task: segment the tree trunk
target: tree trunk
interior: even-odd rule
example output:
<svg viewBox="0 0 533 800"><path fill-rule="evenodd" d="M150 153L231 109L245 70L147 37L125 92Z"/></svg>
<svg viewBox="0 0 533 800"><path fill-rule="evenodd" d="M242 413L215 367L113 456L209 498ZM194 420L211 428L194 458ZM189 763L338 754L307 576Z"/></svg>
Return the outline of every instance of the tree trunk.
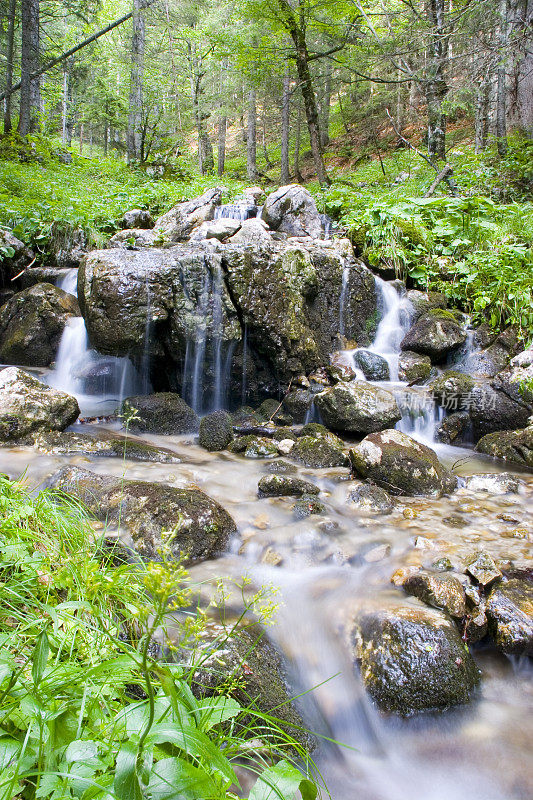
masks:
<svg viewBox="0 0 533 800"><path fill-rule="evenodd" d="M489 126L489 110L490 88L490 80L486 74L479 83L476 90L475 130L475 152L480 153L486 149Z"/></svg>
<svg viewBox="0 0 533 800"><path fill-rule="evenodd" d="M320 118L321 146L324 148L328 146L330 141L329 132L330 109L332 88L332 68L330 59L326 59L325 70L325 77L324 88L321 100L320 109Z"/></svg>
<svg viewBox="0 0 533 800"><path fill-rule="evenodd" d="M22 0L21 11L22 32L21 47L21 59L20 106L18 132L23 136L38 128L38 110L40 103L36 107L35 102L39 100L39 91L35 86L35 82L39 87L39 80L30 76L37 71L39 54L38 48L39 36L39 0Z"/></svg>
<svg viewBox="0 0 533 800"><path fill-rule="evenodd" d="M83 151L84 135L84 126L83 121L81 124L80 122L79 137L79 151L80 155L81 155Z"/></svg>
<svg viewBox="0 0 533 800"><path fill-rule="evenodd" d="M218 90L219 100L221 111L218 121L218 135L217 158L217 174L220 178L223 175L225 166L226 141L227 127L227 118L224 101L225 99L227 60L222 63Z"/></svg>
<svg viewBox="0 0 533 800"><path fill-rule="evenodd" d="M201 96L203 91L202 82L205 75L205 72L202 66L202 58L197 54L196 46L188 41L188 56L190 75L191 95L195 122L198 138L198 155L199 169L202 175L212 172L214 168L214 161L213 148L204 124L207 115L204 115L201 103Z"/></svg>
<svg viewBox="0 0 533 800"><path fill-rule="evenodd" d="M528 138L533 139L533 49L531 42L531 31L533 31L533 0L519 0L514 9L513 27L515 32L513 38L516 42L512 58L511 85L508 100L507 118L510 125L522 131Z"/></svg>
<svg viewBox="0 0 533 800"><path fill-rule="evenodd" d="M143 85L145 38L145 21L143 12L144 4L143 0L133 0L133 27L131 45L131 63L127 141L128 163L141 159L141 135L143 100Z"/></svg>
<svg viewBox="0 0 533 800"><path fill-rule="evenodd" d="M505 156L507 152L507 126L506 122L507 108L506 96L507 90L507 65L509 38L508 33L508 0L500 0L499 5L499 60L497 74L496 115L496 128L497 148L500 156Z"/></svg>
<svg viewBox="0 0 533 800"><path fill-rule="evenodd" d="M16 8L16 0L10 0L9 7L9 15L7 35L7 44L6 57L7 61L6 68L6 95L4 111L4 133L8 133L12 130L11 109L11 89L13 81L14 55L14 35Z"/></svg>
<svg viewBox="0 0 533 800"><path fill-rule="evenodd" d="M283 81L282 110L281 143L281 173L280 178L282 186L288 184L290 180L289 169L289 145L290 123L290 72L287 66Z"/></svg>
<svg viewBox="0 0 533 800"><path fill-rule="evenodd" d="M310 68L310 59L307 46L303 22L299 23L288 0L278 0L283 25L292 38L295 50L295 60L303 98L312 154L318 180L321 186L329 186L331 183L324 164L320 134L320 129L317 103Z"/></svg>
<svg viewBox="0 0 533 800"><path fill-rule="evenodd" d="M294 165L294 171L296 179L299 183L303 182L303 176L301 175L299 162L300 158L301 130L301 123L302 119L301 108L298 103L297 119L296 123L295 140Z"/></svg>
<svg viewBox="0 0 533 800"><path fill-rule="evenodd" d="M257 106L255 89L250 89L248 97L247 128L247 179L250 181L255 181L257 177Z"/></svg>
<svg viewBox="0 0 533 800"><path fill-rule="evenodd" d="M443 103L448 92L448 87L445 76L448 59L448 49L449 37L445 28L445 0L426 0L426 14L430 29L430 41L427 68L425 79L425 92L427 105L428 123L428 154L433 161L446 161L445 143L446 129L446 116L443 109Z"/></svg>

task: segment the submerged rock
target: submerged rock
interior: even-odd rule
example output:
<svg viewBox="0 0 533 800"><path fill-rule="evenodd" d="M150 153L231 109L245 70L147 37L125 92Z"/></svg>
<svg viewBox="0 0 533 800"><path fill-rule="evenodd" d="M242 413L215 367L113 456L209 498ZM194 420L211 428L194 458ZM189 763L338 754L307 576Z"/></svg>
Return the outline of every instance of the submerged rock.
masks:
<svg viewBox="0 0 533 800"><path fill-rule="evenodd" d="M195 432L199 429L200 420L198 416L177 393L166 392L127 397L122 406L122 416L130 430L170 435L174 435Z"/></svg>
<svg viewBox="0 0 533 800"><path fill-rule="evenodd" d="M49 366L55 359L62 333L69 319L81 314L75 297L48 283L39 283L16 294L4 305L0 308L0 362L9 364L33 366Z"/></svg>
<svg viewBox="0 0 533 800"><path fill-rule="evenodd" d="M21 440L39 431L62 430L74 423L80 413L77 401L74 397L45 385L17 367L9 367L0 371L0 440L7 441Z"/></svg>
<svg viewBox="0 0 533 800"><path fill-rule="evenodd" d="M33 444L39 451L48 454L63 454L67 455L77 453L106 457L117 457L137 461L174 464L181 463L181 459L176 454L169 450L151 445L135 439L116 436L99 431L97 435L68 431L60 432L55 431L51 432L41 432L34 437Z"/></svg>
<svg viewBox="0 0 533 800"><path fill-rule="evenodd" d="M302 436L297 441L290 453L291 458L307 467L316 468L330 468L347 465L347 457L343 449L344 445L340 439L333 441L323 438L325 437Z"/></svg>
<svg viewBox="0 0 533 800"><path fill-rule="evenodd" d="M478 441L475 449L479 452L507 461L516 463L516 464L533 468L533 426L522 430L501 431L488 434L484 436Z"/></svg>
<svg viewBox="0 0 533 800"><path fill-rule="evenodd" d="M450 312L437 309L422 315L415 323L401 342L401 349L410 351L429 356L433 363L441 363L448 354L466 341L466 333Z"/></svg>
<svg viewBox="0 0 533 800"><path fill-rule="evenodd" d="M358 445L350 451L350 459L353 471L356 476L371 480L393 494L417 496L418 495L437 496L452 491L456 488L457 480L450 472L441 465L434 451L402 432L393 429L369 435Z"/></svg>
<svg viewBox="0 0 533 800"><path fill-rule="evenodd" d="M310 192L299 184L291 184L280 188L266 197L262 212L262 219L268 224L271 229L286 233L290 236L308 236L319 239L322 234L322 225L315 201Z"/></svg>
<svg viewBox="0 0 533 800"><path fill-rule="evenodd" d="M381 514L387 514L391 513L394 507L393 501L389 494L381 487L368 484L362 484L350 493L349 500L360 509L370 511Z"/></svg>
<svg viewBox="0 0 533 800"><path fill-rule="evenodd" d="M479 680L478 670L455 625L443 612L412 603L388 608L359 612L353 637L355 656L359 662L364 685L381 710L406 716L422 711L440 709L467 702Z"/></svg>
<svg viewBox="0 0 533 800"><path fill-rule="evenodd" d="M464 479L466 488L475 492L484 491L495 495L499 494L514 493L518 492L519 487L519 483L516 477L509 473L502 473L493 474L485 473L468 476Z"/></svg>
<svg viewBox="0 0 533 800"><path fill-rule="evenodd" d="M354 381L348 384L339 384L318 394L315 401L325 425L334 430L345 431L351 433L369 433L381 430L388 427L401 419L401 414L396 401L392 393L386 390L361 381Z"/></svg>
<svg viewBox="0 0 533 800"><path fill-rule="evenodd" d="M251 434L237 437L228 445L228 451L241 454L247 458L273 458L279 456L279 451L277 443L271 439Z"/></svg>
<svg viewBox="0 0 533 800"><path fill-rule="evenodd" d="M271 474L263 477L259 480L258 487L258 493L259 497L274 497L289 496L318 495L320 491L318 487L308 481L303 480L299 478L285 475L275 475Z"/></svg>
<svg viewBox="0 0 533 800"><path fill-rule="evenodd" d="M320 515L325 514L327 510L324 504L317 500L316 497L308 495L303 495L295 504L293 507L293 514L296 519L304 519L312 515Z"/></svg>
<svg viewBox="0 0 533 800"><path fill-rule="evenodd" d="M513 578L496 586L491 592L487 600L487 616L489 624L489 632L496 644L504 653L520 655L533 656L533 585L530 581Z"/></svg>
<svg viewBox="0 0 533 800"><path fill-rule="evenodd" d="M231 535L237 532L236 524L222 506L198 489L180 489L157 483L125 480L111 476L102 476L81 468L67 466L51 477L48 484L53 489L75 496L99 519L111 522L120 522L132 537L137 551L143 559L153 560L158 558L158 552L165 546L176 559L193 562L211 557L225 548Z"/></svg>
<svg viewBox="0 0 533 800"><path fill-rule="evenodd" d="M233 439L233 425L231 415L225 411L219 410L207 415L201 419L199 427L199 441L200 445L209 451L217 451L224 450Z"/></svg>

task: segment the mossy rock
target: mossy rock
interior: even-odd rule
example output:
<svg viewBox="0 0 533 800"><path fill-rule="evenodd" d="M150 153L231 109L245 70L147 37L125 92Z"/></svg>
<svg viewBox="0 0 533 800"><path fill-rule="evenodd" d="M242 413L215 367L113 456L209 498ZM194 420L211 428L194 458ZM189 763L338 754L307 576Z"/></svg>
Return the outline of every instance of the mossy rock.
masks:
<svg viewBox="0 0 533 800"><path fill-rule="evenodd" d="M489 623L489 632L499 649L508 654L533 656L533 582L523 579L513 578L496 586L491 592L487 601L487 616Z"/></svg>
<svg viewBox="0 0 533 800"><path fill-rule="evenodd" d="M533 427L529 427L522 430L502 431L487 434L478 441L475 449L479 452L507 461L523 466L533 468Z"/></svg>
<svg viewBox="0 0 533 800"><path fill-rule="evenodd" d="M314 495L319 494L319 488L313 484L297 477L285 475L275 475L271 474L261 478L258 484L258 497L274 497L291 496Z"/></svg>
<svg viewBox="0 0 533 800"><path fill-rule="evenodd" d="M199 427L199 444L210 452L225 450L233 439L233 424L230 414L225 411L219 410L207 415L201 419Z"/></svg>
<svg viewBox="0 0 533 800"><path fill-rule="evenodd" d="M316 468L330 468L348 465L348 459L343 449L344 446L341 440L333 441L322 437L302 436L297 441L290 453L291 458L307 467Z"/></svg>
<svg viewBox="0 0 533 800"><path fill-rule="evenodd" d="M162 392L149 395L132 396L126 399L122 406L122 417L130 430L169 435L174 435L197 432L199 428L200 420L196 413L178 394L170 392Z"/></svg>
<svg viewBox="0 0 533 800"><path fill-rule="evenodd" d="M326 506L313 496L308 494L301 497L295 504L292 509L294 517L297 519L304 519L313 515L324 515L327 511Z"/></svg>

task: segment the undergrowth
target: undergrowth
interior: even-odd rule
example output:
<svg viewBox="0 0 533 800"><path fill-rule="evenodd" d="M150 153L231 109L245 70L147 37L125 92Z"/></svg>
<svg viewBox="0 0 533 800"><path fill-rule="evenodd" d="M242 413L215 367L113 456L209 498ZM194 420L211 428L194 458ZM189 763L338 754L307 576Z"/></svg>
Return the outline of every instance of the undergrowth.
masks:
<svg viewBox="0 0 533 800"><path fill-rule="evenodd" d="M194 676L202 663L186 658L205 625L206 614L195 609L186 571L162 553L158 564L117 563L117 554L97 540L83 509L63 497L44 491L33 497L20 485L0 476L0 799L32 800L36 798L95 800L221 800L240 797L237 764L256 777L248 800L272 800L290 797L299 789L304 800L317 798L317 786L307 773L312 768L303 748L275 717L260 713L252 702L246 709L225 692L202 698L193 694ZM160 646L167 621L179 615L179 644ZM225 634L219 648L243 622L241 618ZM263 595L250 601L269 613ZM160 653L173 653L171 660Z"/></svg>

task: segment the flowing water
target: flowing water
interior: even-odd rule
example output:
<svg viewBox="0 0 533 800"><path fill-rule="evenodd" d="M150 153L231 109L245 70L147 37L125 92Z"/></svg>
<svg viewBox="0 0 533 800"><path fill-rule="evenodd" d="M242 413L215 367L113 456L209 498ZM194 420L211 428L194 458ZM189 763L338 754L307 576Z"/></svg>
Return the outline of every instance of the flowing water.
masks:
<svg viewBox="0 0 533 800"><path fill-rule="evenodd" d="M279 592L280 606L275 625L268 631L288 660L292 688L308 725L324 738L314 754L334 800L532 800L533 782L530 766L530 745L533 735L533 688L530 664L479 648L474 653L482 674L482 684L474 700L464 708L402 720L380 715L364 691L344 632L354 608L362 603L385 604L400 591L390 586L390 576L400 566L427 565L443 555L463 557L477 548L488 548L495 558L511 558L516 562L531 562L533 495L533 475L521 474L520 494L496 495L459 488L453 495L439 499L410 498L398 503L389 516L378 516L358 508L349 500L354 484L345 469L313 470L296 466L297 476L317 483L327 512L304 519L296 519L291 498L257 498L257 484L272 462L238 457L227 452L210 454L198 446L193 437L144 436L145 441L176 451L181 464L149 464L113 458L43 455L28 447L0 448L0 470L15 478L23 474L28 485L36 487L67 462L105 474L166 483L175 487L199 487L229 510L239 529L224 555L191 568L192 578L200 583L206 596L221 575L238 582L247 574L255 587L268 583ZM423 389L410 389L397 381L398 347L408 322L409 307L392 286L377 280L382 299L382 316L371 350L387 359L393 381L385 384L394 390L405 413L398 427L430 442L437 412ZM50 382L79 395L87 389L87 365L104 358L90 352L83 320L75 319L66 327ZM441 461L461 475L499 471L494 462L471 451L432 443ZM201 377L207 365L205 326L188 345L185 369L191 399L202 407ZM209 355L215 374L215 405L224 403L224 380L232 354L223 354L222 344ZM204 284L200 301L205 307L217 292L216 282ZM126 359L115 359L124 365L117 396L127 393ZM119 424L77 425L96 434ZM246 334L245 330L242 389L246 399ZM230 591L229 604L238 609L240 591ZM97 402L110 399L101 391Z"/></svg>

